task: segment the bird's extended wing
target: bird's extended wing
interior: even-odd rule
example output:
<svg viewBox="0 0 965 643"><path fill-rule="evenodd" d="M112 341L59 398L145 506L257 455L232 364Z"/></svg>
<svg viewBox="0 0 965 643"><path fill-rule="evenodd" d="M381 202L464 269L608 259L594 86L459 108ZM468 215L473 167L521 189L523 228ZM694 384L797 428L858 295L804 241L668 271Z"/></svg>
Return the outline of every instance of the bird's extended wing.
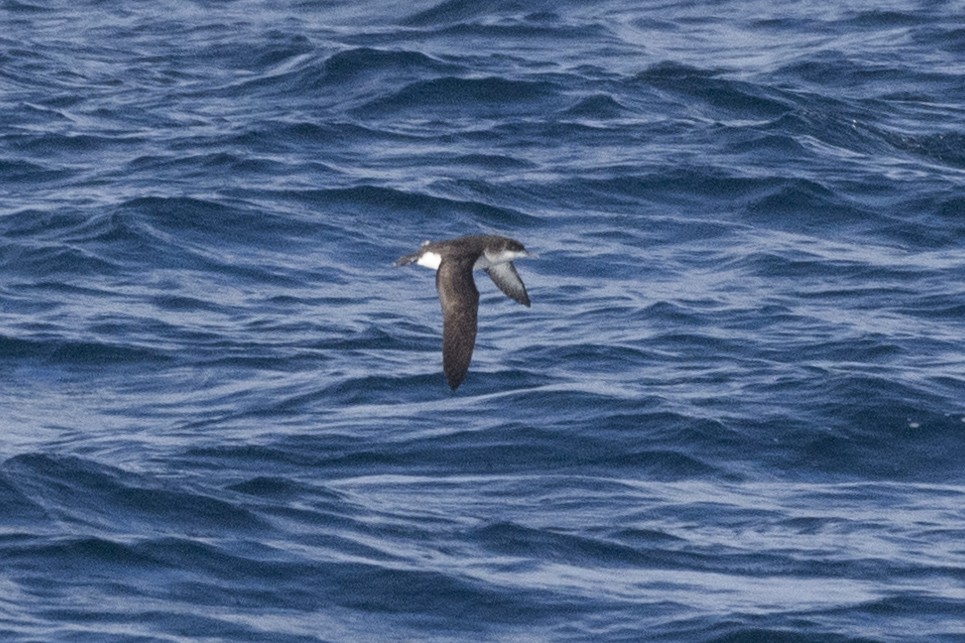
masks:
<svg viewBox="0 0 965 643"><path fill-rule="evenodd" d="M461 384L468 370L474 347L477 328L477 318L479 295L473 279L471 261L447 258L442 261L436 274L436 283L443 315L443 368L448 383L453 391Z"/></svg>
<svg viewBox="0 0 965 643"><path fill-rule="evenodd" d="M485 270L495 284L499 287L502 292L512 299L525 306L530 307L530 301L525 287L514 266L511 262L507 262L492 265Z"/></svg>

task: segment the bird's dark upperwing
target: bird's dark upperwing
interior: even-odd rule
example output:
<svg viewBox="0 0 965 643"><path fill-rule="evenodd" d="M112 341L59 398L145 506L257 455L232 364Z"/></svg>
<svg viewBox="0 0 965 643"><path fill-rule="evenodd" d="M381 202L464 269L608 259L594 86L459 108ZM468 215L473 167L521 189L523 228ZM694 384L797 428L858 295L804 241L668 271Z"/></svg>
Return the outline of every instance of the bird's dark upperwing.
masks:
<svg viewBox="0 0 965 643"><path fill-rule="evenodd" d="M524 285L515 268L511 262L506 262L493 265L486 269L486 272L503 293L515 301L528 307L530 306L530 301Z"/></svg>
<svg viewBox="0 0 965 643"><path fill-rule="evenodd" d="M448 384L453 391L461 384L468 370L474 347L477 328L477 318L479 295L472 276L472 270L475 259L455 259L448 257L443 259L436 273L436 283L443 315L443 365Z"/></svg>

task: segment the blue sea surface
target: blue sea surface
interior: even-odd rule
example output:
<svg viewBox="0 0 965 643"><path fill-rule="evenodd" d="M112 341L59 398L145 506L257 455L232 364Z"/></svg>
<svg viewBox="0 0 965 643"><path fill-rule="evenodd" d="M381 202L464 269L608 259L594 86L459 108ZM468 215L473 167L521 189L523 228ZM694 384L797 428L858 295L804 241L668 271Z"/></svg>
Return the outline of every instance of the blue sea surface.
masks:
<svg viewBox="0 0 965 643"><path fill-rule="evenodd" d="M45 641L965 641L965 9L953 1L826 2L416 0L408 3L217 0L138 2L2 0L0 12L0 640ZM424 241L477 233L506 234L539 256L515 264L534 303L527 309L506 298L481 272L478 340L467 379L453 394L441 374L441 314L431 271L391 265Z"/></svg>

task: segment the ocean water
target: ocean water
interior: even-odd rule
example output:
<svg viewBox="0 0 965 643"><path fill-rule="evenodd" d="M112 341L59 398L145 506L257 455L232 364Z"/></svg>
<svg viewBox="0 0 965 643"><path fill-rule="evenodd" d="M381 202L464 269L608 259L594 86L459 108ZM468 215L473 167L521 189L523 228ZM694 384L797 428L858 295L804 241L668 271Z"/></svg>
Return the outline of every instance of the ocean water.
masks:
<svg viewBox="0 0 965 643"><path fill-rule="evenodd" d="M433 0L406 3L209 0L124 3L6 0L0 6L0 639L7 641L965 641L965 9L960 2L697 2ZM516 263L534 304L518 307L482 275L477 348L466 382L451 394L440 369L441 316L431 271L391 265L423 241L481 232L505 234L539 255Z"/></svg>

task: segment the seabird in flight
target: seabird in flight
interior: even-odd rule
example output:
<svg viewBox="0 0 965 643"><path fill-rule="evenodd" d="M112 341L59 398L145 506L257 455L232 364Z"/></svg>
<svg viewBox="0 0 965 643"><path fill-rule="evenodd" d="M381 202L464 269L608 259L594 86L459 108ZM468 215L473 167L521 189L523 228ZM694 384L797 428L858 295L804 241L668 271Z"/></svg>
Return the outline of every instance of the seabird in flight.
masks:
<svg viewBox="0 0 965 643"><path fill-rule="evenodd" d="M468 370L476 338L479 295L472 273L473 269L484 270L504 294L519 303L529 307L530 301L524 285L511 261L528 255L523 245L515 240L497 235L471 235L449 240L423 243L417 252L401 257L394 265L402 266L414 263L436 270L436 285L443 314L443 366L447 381L453 392L461 384Z"/></svg>

